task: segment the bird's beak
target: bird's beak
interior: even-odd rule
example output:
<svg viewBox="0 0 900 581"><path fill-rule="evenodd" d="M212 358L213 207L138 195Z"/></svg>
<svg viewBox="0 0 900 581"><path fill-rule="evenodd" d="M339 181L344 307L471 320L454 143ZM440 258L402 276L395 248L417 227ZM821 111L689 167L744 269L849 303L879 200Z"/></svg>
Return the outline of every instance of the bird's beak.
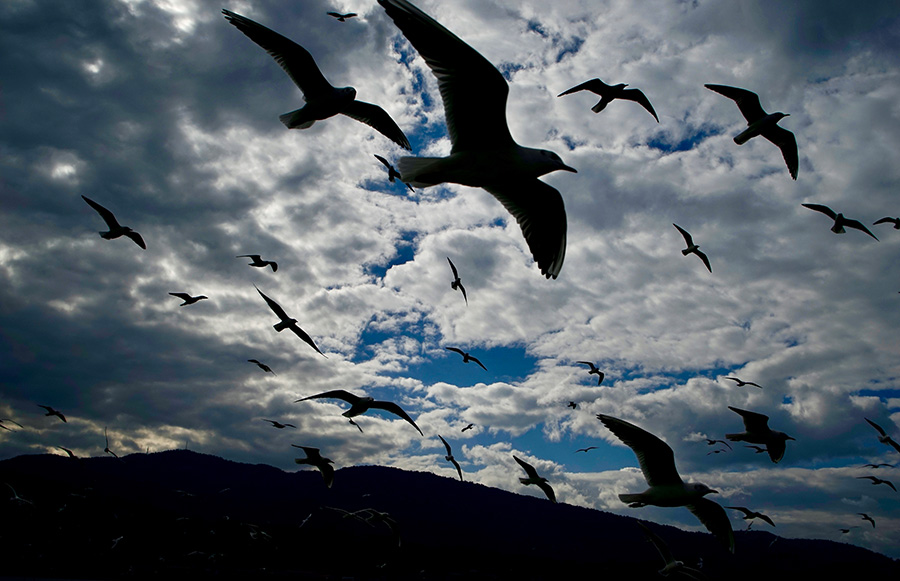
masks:
<svg viewBox="0 0 900 581"><path fill-rule="evenodd" d="M715 490L710 490L709 493L712 493L719 494L719 491Z"/></svg>
<svg viewBox="0 0 900 581"><path fill-rule="evenodd" d="M578 173L576 169L569 166L562 164L564 165L560 168L559 169L566 171L568 171L574 173Z"/></svg>
<svg viewBox="0 0 900 581"><path fill-rule="evenodd" d="M787 435L787 439L791 440L796 441L796 439L792 437L788 436Z"/></svg>

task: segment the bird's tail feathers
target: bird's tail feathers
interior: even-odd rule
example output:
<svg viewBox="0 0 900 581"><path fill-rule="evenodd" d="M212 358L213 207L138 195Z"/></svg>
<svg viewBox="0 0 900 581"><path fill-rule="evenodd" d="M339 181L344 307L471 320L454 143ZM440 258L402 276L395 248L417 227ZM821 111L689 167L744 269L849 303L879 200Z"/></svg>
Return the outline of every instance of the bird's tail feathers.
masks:
<svg viewBox="0 0 900 581"><path fill-rule="evenodd" d="M606 108L608 102L604 100L601 100L590 109L595 113L598 113Z"/></svg>
<svg viewBox="0 0 900 581"><path fill-rule="evenodd" d="M433 157L401 157L398 162L398 170L401 175L401 181L408 184L413 187L425 187L437 184L443 181L437 174L439 170L439 166L445 158Z"/></svg>
<svg viewBox="0 0 900 581"><path fill-rule="evenodd" d="M273 325L274 329L279 332L283 331L285 329L289 328L291 325L291 321L282 321L277 324Z"/></svg>
<svg viewBox="0 0 900 581"><path fill-rule="evenodd" d="M305 129L311 127L316 120L308 118L303 108L286 113L279 116L279 120L289 129Z"/></svg>
<svg viewBox="0 0 900 581"><path fill-rule="evenodd" d="M692 251L689 249L683 249L681 251L684 256L687 256Z"/></svg>
<svg viewBox="0 0 900 581"><path fill-rule="evenodd" d="M736 136L733 140L737 145L741 145L745 143L755 135L748 129Z"/></svg>

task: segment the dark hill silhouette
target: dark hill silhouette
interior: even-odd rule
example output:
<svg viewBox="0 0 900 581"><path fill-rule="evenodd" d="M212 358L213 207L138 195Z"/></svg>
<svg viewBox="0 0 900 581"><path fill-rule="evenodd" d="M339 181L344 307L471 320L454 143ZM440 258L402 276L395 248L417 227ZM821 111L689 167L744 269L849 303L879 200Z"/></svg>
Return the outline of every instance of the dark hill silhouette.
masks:
<svg viewBox="0 0 900 581"><path fill-rule="evenodd" d="M285 472L271 466L243 464L184 450L130 455L121 460L108 457L75 459L54 455L23 456L0 462L0 482L7 482L29 503L3 499L0 538L5 554L2 575L68 578L172 578L453 579L657 579L662 560L632 518L548 501L428 473L375 466L358 466L337 470L332 490L326 488L318 471ZM784 539L762 531L736 531L737 554L729 555L711 535L648 523L667 543L676 557L694 566L702 557L704 573L711 579L768 579L859 574L898 578L900 563L865 549L833 541ZM346 515L367 508L388 513L395 523L400 540L387 524Z"/></svg>

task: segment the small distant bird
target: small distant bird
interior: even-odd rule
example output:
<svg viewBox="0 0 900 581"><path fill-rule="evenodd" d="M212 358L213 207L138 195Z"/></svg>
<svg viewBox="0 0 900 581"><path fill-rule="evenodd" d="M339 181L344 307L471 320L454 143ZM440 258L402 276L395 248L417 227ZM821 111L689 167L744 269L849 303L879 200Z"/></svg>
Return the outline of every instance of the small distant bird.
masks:
<svg viewBox="0 0 900 581"><path fill-rule="evenodd" d="M333 460L321 456L319 448L302 446L292 444L292 447L302 449L306 454L306 458L295 458L295 464L305 464L315 466L320 472L327 488L331 488L334 480L334 468L329 464L333 464Z"/></svg>
<svg viewBox="0 0 900 581"><path fill-rule="evenodd" d="M867 479L871 480L873 485L884 484L888 485L892 489L896 492L897 490L893 483L890 481L878 478L874 476L861 476L856 479Z"/></svg>
<svg viewBox="0 0 900 581"><path fill-rule="evenodd" d="M276 272L278 268L277 262L273 261L263 260L261 259L261 255L255 254L249 255L238 255L235 257L246 257L251 258L252 262L247 265L259 268L265 268L266 266L270 266L273 272Z"/></svg>
<svg viewBox="0 0 900 581"><path fill-rule="evenodd" d="M639 521L635 521L641 528L648 539L656 548L665 563L664 568L658 571L659 574L666 577L673 573L697 580L703 580L707 579L700 570L686 566L682 561L675 560L665 542L645 525Z"/></svg>
<svg viewBox="0 0 900 581"><path fill-rule="evenodd" d="M730 521L724 509L714 501L704 498L706 494L719 493L702 483L685 483L677 472L672 449L658 437L628 422L608 415L598 414L598 419L635 453L649 488L642 493L620 494L618 498L634 509L648 505L670 507L685 506L700 520L703 525L727 547L730 552L734 553L734 536Z"/></svg>
<svg viewBox="0 0 900 581"><path fill-rule="evenodd" d="M280 332L288 328L317 352L324 357L326 356L319 349L311 337L302 329L297 324L297 320L289 317L280 305L268 297L257 288L258 293L261 295L270 308L281 320L279 323L273 326L276 331Z"/></svg>
<svg viewBox="0 0 900 581"><path fill-rule="evenodd" d="M582 448L581 448L575 451L575 453L582 452L587 452L591 450L599 448L596 446L588 446L590 447Z"/></svg>
<svg viewBox="0 0 900 581"><path fill-rule="evenodd" d="M474 362L477 364L483 369L487 371L486 367L476 358L472 356L468 353L454 347L446 347L446 349L457 353L463 356L463 363Z"/></svg>
<svg viewBox="0 0 900 581"><path fill-rule="evenodd" d="M330 11L326 13L341 22L345 22L349 18L355 17L358 15L355 13L347 13L343 14Z"/></svg>
<svg viewBox="0 0 900 581"><path fill-rule="evenodd" d="M397 415L412 425L420 434L424 436L422 432L411 418L400 406L395 403L386 401L378 401L371 397L367 396L360 397L352 394L344 390L333 390L295 400L295 403L312 399L326 398L339 399L347 402L352 406L348 410L342 413L343 417L352 418L367 412L370 409L381 409Z"/></svg>
<svg viewBox="0 0 900 581"><path fill-rule="evenodd" d="M879 441L884 444L888 445L892 447L900 453L900 445L894 440L887 435L884 429L874 422L868 419L869 418L864 418L870 425L878 431L879 435Z"/></svg>
<svg viewBox="0 0 900 581"><path fill-rule="evenodd" d="M125 236L133 240L139 246L143 249L146 249L146 245L140 234L136 232L129 227L121 226L116 219L112 212L98 203L82 195L81 197L93 208L99 213L101 217L106 223L109 231L99 233L103 239L110 240Z"/></svg>
<svg viewBox="0 0 900 581"><path fill-rule="evenodd" d="M401 175L391 163L385 158L379 155L375 154L374 157L379 161L387 168L388 172L388 178L390 183L394 183L395 179L399 179ZM409 184L405 184L410 191L415 192L414 188Z"/></svg>
<svg viewBox="0 0 900 581"><path fill-rule="evenodd" d="M775 527L775 523L773 521L770 517L764 514L759 512L753 511L745 507L729 506L725 508L727 508L740 511L744 514L743 519L749 521L757 518L762 520L774 527ZM748 525L748 530L751 523L752 525L751 521Z"/></svg>
<svg viewBox="0 0 900 581"><path fill-rule="evenodd" d="M464 432L473 428L474 428L474 424L473 423L469 423L466 427L462 428L461 432Z"/></svg>
<svg viewBox="0 0 900 581"><path fill-rule="evenodd" d="M13 487L7 483L3 483L11 490L13 495L10 499L11 501L16 502L33 505L32 501L25 499L19 496Z"/></svg>
<svg viewBox="0 0 900 581"><path fill-rule="evenodd" d="M77 459L77 457L73 452L73 451L67 448L60 446L57 445L56 447L62 450L66 453L69 458Z"/></svg>
<svg viewBox="0 0 900 581"><path fill-rule="evenodd" d="M0 419L0 427L1 427L9 431L13 431L10 428L4 425L4 422L9 422L16 425L17 426L22 429L24 429L22 425L15 421L7 418L8 419Z"/></svg>
<svg viewBox="0 0 900 581"><path fill-rule="evenodd" d="M286 427L295 428L296 428L296 426L292 424L288 423L280 423L280 422L268 419L264 419L261 421L271 422L272 426L278 429L282 429Z"/></svg>
<svg viewBox="0 0 900 581"><path fill-rule="evenodd" d="M686 231L676 224L672 224L682 235L687 246L688 247L681 251L684 256L692 253L699 257L710 272L712 272L709 260L706 254L699 250L699 246L693 243L691 235Z"/></svg>
<svg viewBox="0 0 900 581"><path fill-rule="evenodd" d="M265 372L270 373L274 375L276 375L272 369L267 365L255 359L248 359L247 361L255 364L261 369Z"/></svg>
<svg viewBox="0 0 900 581"><path fill-rule="evenodd" d="M741 433L726 434L726 439L733 441L743 441L765 445L771 460L775 463L779 462L783 457L786 449L786 440L796 440L782 432L771 430L768 426L768 416L758 413L728 406L728 408L741 416L746 430Z"/></svg>
<svg viewBox="0 0 900 581"><path fill-rule="evenodd" d="M762 389L762 386L758 385L758 384L753 382L743 381L741 379L734 377L725 377L725 379L731 380L736 382L737 387L742 387L748 385L756 387Z"/></svg>
<svg viewBox="0 0 900 581"><path fill-rule="evenodd" d="M720 443L724 445L730 449L728 450L733 450L733 449L728 442L724 440L714 439L705 438L706 441L709 446L712 446Z"/></svg>
<svg viewBox="0 0 900 581"><path fill-rule="evenodd" d="M467 305L467 296L466 291L462 283L458 273L457 269L451 260L447 257L449 263L451 268L454 279L451 283L451 288L454 290L460 290L464 297L466 303Z"/></svg>
<svg viewBox="0 0 900 581"><path fill-rule="evenodd" d="M862 520L869 521L872 525L873 529L874 528L876 527L874 519L865 513L856 513L862 517L861 521Z"/></svg>
<svg viewBox="0 0 900 581"><path fill-rule="evenodd" d="M591 108L594 113L598 113L604 109L611 102L616 99L630 100L640 104L659 122L658 117L649 100L642 91L635 89L626 89L627 84L608 85L598 78L594 78L569 89L558 95L559 97L571 94L583 90L587 90L597 95L601 96L601 100Z"/></svg>
<svg viewBox="0 0 900 581"><path fill-rule="evenodd" d="M444 459L453 464L457 471L461 481L464 481L462 473L461 468L457 461L454 457L450 446L443 437L439 435L439 437L443 444L445 448L447 453Z"/></svg>
<svg viewBox="0 0 900 581"><path fill-rule="evenodd" d="M577 403L573 401L570 401L566 406L572 409L577 409Z"/></svg>
<svg viewBox="0 0 900 581"><path fill-rule="evenodd" d="M717 450L713 450L707 453L707 455L718 454L723 453L727 453L727 450L721 449L715 449Z"/></svg>
<svg viewBox="0 0 900 581"><path fill-rule="evenodd" d="M807 208L824 214L834 221L831 231L837 234L845 233L845 227L856 229L866 233L877 241L877 238L867 227L857 220L845 218L842 213L835 213L830 207L819 204L811 204L803 203L802 206Z"/></svg>
<svg viewBox="0 0 900 581"><path fill-rule="evenodd" d="M209 299L206 295L192 296L186 293L179 293L171 292L167 293L178 298L184 301L180 306L184 306L193 304L199 301L205 299Z"/></svg>
<svg viewBox="0 0 900 581"><path fill-rule="evenodd" d="M850 530L857 528L859 527L855 526L851 526L853 527L845 528L841 528L837 529L843 534L846 534L850 532Z"/></svg>
<svg viewBox="0 0 900 581"><path fill-rule="evenodd" d="M748 123L748 128L734 138L734 142L740 146L752 138L760 135L779 147L793 180L797 179L799 164L798 148L794 134L778 126L778 122L789 114L778 112L769 114L761 107L758 95L750 91L744 89L720 85L706 84L706 88L719 93L735 101L740 111Z"/></svg>
<svg viewBox="0 0 900 581"><path fill-rule="evenodd" d="M63 421L67 423L65 416L60 412L49 406L37 404L39 408L40 407L44 408L47 412L44 416L56 416Z"/></svg>
<svg viewBox="0 0 900 581"><path fill-rule="evenodd" d="M589 371L589 375L593 374L598 376L598 386L601 385L606 375L596 367L594 363L587 361L577 361L577 363L587 365L590 367Z"/></svg>
<svg viewBox="0 0 900 581"><path fill-rule="evenodd" d="M110 449L109 445L108 432L106 426L104 429L106 444L105 443L104 453L108 454L123 463L125 462L121 459Z"/></svg>
<svg viewBox="0 0 900 581"><path fill-rule="evenodd" d="M527 475L527 478L519 478L521 483L527 485L535 484L542 490L550 501L555 503L557 502L554 491L549 484L547 479L538 475L537 471L534 467L515 456L513 456L514 460L524 469Z"/></svg>
<svg viewBox="0 0 900 581"><path fill-rule="evenodd" d="M882 467L894 467L894 465L892 464L884 463L872 464L874 463L869 463L864 465L864 467L869 467L875 469Z"/></svg>
<svg viewBox="0 0 900 581"><path fill-rule="evenodd" d="M362 427L358 425L354 420L350 419L349 418L349 423L354 426L358 429L360 433L363 433Z"/></svg>
<svg viewBox="0 0 900 581"><path fill-rule="evenodd" d="M387 112L375 105L356 100L356 91L353 87L335 88L325 79L310 53L304 48L283 36L252 20L227 10L223 10L226 19L249 38L268 52L302 91L307 105L299 109L282 115L278 118L289 128L307 129L317 121L326 119L340 113L367 124L405 149L412 150L409 141Z"/></svg>
<svg viewBox="0 0 900 581"><path fill-rule="evenodd" d="M769 451L764 447L753 445L745 445L745 447L753 449L757 454L762 453L766 453Z"/></svg>
<svg viewBox="0 0 900 581"><path fill-rule="evenodd" d="M880 219L873 223L873 225L876 225L884 223L892 223L894 229L900 229L900 217L885 217Z"/></svg>

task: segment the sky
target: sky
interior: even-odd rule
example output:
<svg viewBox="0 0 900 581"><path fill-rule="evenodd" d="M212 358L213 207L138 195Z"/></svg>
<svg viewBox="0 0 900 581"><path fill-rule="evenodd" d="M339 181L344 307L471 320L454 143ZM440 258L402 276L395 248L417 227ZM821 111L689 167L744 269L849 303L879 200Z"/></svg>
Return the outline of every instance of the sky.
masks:
<svg viewBox="0 0 900 581"><path fill-rule="evenodd" d="M222 18L222 7L244 15L306 47L333 86L355 86L358 99L382 106L410 138L416 156L447 155L450 145L435 77L376 2L87 0L58 3L12 0L0 3L0 417L11 430L0 430L0 458L70 449L82 457L103 455L105 427L118 455L182 448L296 471L294 444L317 447L339 467L377 464L456 477L437 435L448 440L467 480L535 497L542 491L519 484L513 454L533 464L562 501L700 531L701 524L684 508L628 508L616 495L646 488L634 455L596 419L598 412L630 421L669 443L682 477L715 487L717 503L765 512L783 537L841 540L900 558L900 494L857 477L874 475L900 483L900 468L864 469L866 463L900 464L900 454L879 442L866 417L900 440L900 230L873 221L900 214L900 10L896 2L791 2L631 0L588 1L420 0L416 4L494 63L510 82L507 122L518 144L552 150L579 173L555 172L542 179L562 193L568 220L566 259L558 280L541 277L514 219L484 190L449 184L411 191L390 182L375 153L396 163L406 152L366 125L340 115L303 130L286 130L277 117L303 105L301 93L270 56ZM734 102L703 87L708 82L756 91L765 110L791 113L779 125L795 133L800 159L798 180L791 180L778 148L760 137L738 147L731 139L747 126ZM730 406L766 414L772 427L795 437L778 465L736 443L731 451L713 454L705 440L744 430ZM394 416L371 412L348 424L340 400L294 401L333 388L398 402L425 434ZM555 96L593 77L643 90L659 115L659 124L636 102L616 101L596 115L592 93ZM103 222L81 195L101 203L145 238L146 251L126 239L102 240ZM831 220L799 204L823 203L869 226L879 242L858 231L830 233ZM318 344L324 357L277 324L256 288L278 302ZM681 256L684 241L672 223L684 227L710 258L712 273L694 256ZM278 262L278 272L250 267L243 253ZM448 257L456 264L469 298L452 289ZM169 292L207 295L209 299L184 307ZM607 374L601 386L578 361L593 361ZM447 349L459 346L481 360L487 372ZM63 411L68 423L43 415L40 403ZM360 14L343 24L326 15L329 10ZM738 512L728 510L734 529L746 528ZM738 386L724 377L738 377L764 387ZM276 373L265 373L247 359L259 359ZM875 529L856 514L866 512L878 522ZM296 425L276 430L265 419Z"/></svg>

